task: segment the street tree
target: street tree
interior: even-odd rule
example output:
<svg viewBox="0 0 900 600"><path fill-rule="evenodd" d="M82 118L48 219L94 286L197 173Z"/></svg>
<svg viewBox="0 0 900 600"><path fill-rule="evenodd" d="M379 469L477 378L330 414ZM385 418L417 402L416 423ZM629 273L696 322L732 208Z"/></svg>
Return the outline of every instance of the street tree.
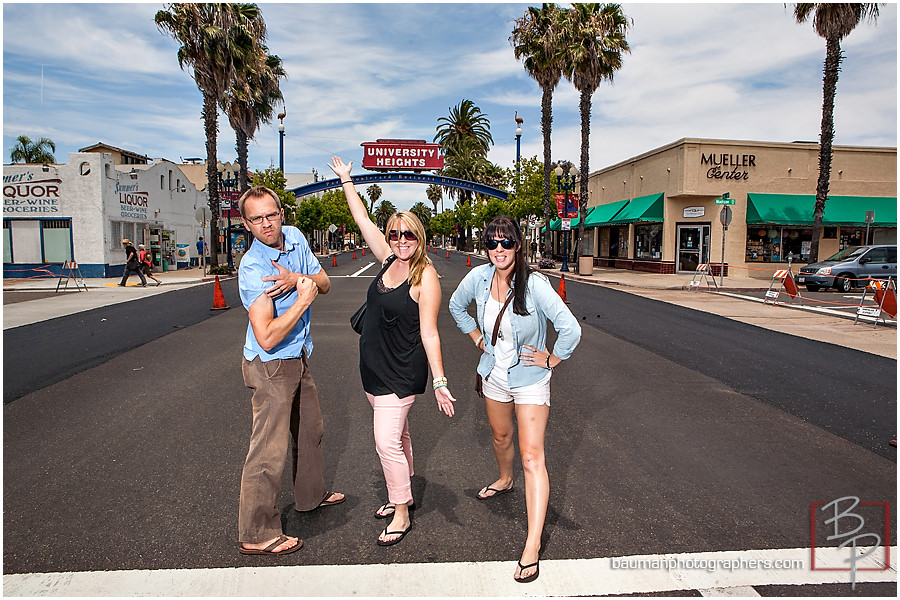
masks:
<svg viewBox="0 0 900 600"><path fill-rule="evenodd" d="M53 153L56 149L56 145L51 139L43 137L33 141L28 136L19 135L10 151L10 159L11 163L38 164L54 164L56 160Z"/></svg>
<svg viewBox="0 0 900 600"><path fill-rule="evenodd" d="M389 219L397 210L395 206L388 200L382 200L374 212L375 222L380 229L384 230Z"/></svg>
<svg viewBox="0 0 900 600"><path fill-rule="evenodd" d="M280 86L280 79L286 76L281 59L276 55L269 54L265 45L258 41L258 50L255 54L240 62L233 85L226 92L220 104L228 118L236 137L236 149L239 167L239 190L243 193L249 187L248 174L248 142L253 139L260 125L271 121L274 116L277 103L284 101Z"/></svg>
<svg viewBox="0 0 900 600"><path fill-rule="evenodd" d="M366 188L366 194L369 199L369 213L373 213L375 203L379 200L383 192L381 187L376 184L372 184Z"/></svg>
<svg viewBox="0 0 900 600"><path fill-rule="evenodd" d="M203 97L203 117L206 139L207 161L207 184L208 202L212 213L210 226L213 231L218 230L219 199L217 146L218 118L218 104L234 81L237 66L257 52L258 40L265 40L265 28L258 5L243 3L171 3L155 14L155 22L160 29L180 44L177 54L179 65L182 69L189 68L197 86ZM211 266L218 265L219 235L211 235Z"/></svg>
<svg viewBox="0 0 900 600"><path fill-rule="evenodd" d="M422 223L425 229L428 230L430 221L432 217L431 209L430 209L422 202L416 202L410 209L409 211L417 216Z"/></svg>
<svg viewBox="0 0 900 600"><path fill-rule="evenodd" d="M285 218L286 224L297 226L297 220L296 214L297 206L297 198L291 193L286 191L286 179L281 170L273 166L271 166L261 171L256 171L253 175L251 183L254 186L264 186L274 191L278 196L285 211Z"/></svg>
<svg viewBox="0 0 900 600"><path fill-rule="evenodd" d="M541 110L542 114L541 125L543 140L543 208L545 222L549 223L551 216L551 156L552 100L553 91L558 84L562 75L562 59L559 38L564 22L558 6L552 3L543 3L541 8L529 7L521 18L516 20L510 40L513 46L516 59L521 60L526 71L537 83L542 91Z"/></svg>
<svg viewBox="0 0 900 600"><path fill-rule="evenodd" d="M438 214L437 208L438 204L443 198L443 192L441 186L436 184L432 184L427 187L426 195L433 205L434 207L433 214L436 215Z"/></svg>
<svg viewBox="0 0 900 600"><path fill-rule="evenodd" d="M588 198L590 127L592 96L603 81L613 81L614 73L622 67L622 53L631 51L625 36L630 23L619 4L574 3L572 9L565 11L566 24L561 34L561 43L564 50L563 75L572 82L580 94L579 106L581 119L581 144L578 209L580 221L578 227L576 246L580 247L582 256L588 255L591 249L584 247L583 240Z"/></svg>
<svg viewBox="0 0 900 600"><path fill-rule="evenodd" d="M813 218L812 242L810 248L809 263L818 262L819 241L824 211L828 193L833 154L832 149L834 134L834 109L836 90L842 58L841 40L847 36L865 19L875 24L879 15L879 3L799 3L794 5L794 17L798 23L804 23L812 17L812 23L816 33L826 41L826 56L824 64L822 113L820 133L820 144L818 162L819 169Z"/></svg>

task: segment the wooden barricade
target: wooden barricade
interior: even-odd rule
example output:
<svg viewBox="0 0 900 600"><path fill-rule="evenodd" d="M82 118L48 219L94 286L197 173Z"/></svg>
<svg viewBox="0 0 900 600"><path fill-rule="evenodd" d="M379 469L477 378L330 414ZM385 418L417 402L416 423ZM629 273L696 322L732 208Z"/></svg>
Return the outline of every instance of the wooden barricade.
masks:
<svg viewBox="0 0 900 600"><path fill-rule="evenodd" d="M692 277L692 279L689 283L689 291L699 289L701 282L705 282L708 290L710 289L710 281L712 282L712 286L717 290L719 289L714 277L710 275L709 263L699 264Z"/></svg>
<svg viewBox="0 0 900 600"><path fill-rule="evenodd" d="M860 316L865 316L874 317L873 328L877 326L879 319L885 323L884 313L896 320L897 311L896 292L896 282L892 279L886 280L871 279L865 287L861 298L859 307L857 307L856 316L854 324L858 322ZM867 294L870 289L874 290L873 297L877 307L864 306Z"/></svg>
<svg viewBox="0 0 900 600"><path fill-rule="evenodd" d="M799 298L802 304L802 297L797 286L790 268L786 269L781 269L774 272L770 285L765 295L765 302L770 303L777 304L780 292L778 288L783 286L785 290L792 299ZM781 286L776 286L777 282Z"/></svg>
<svg viewBox="0 0 900 600"><path fill-rule="evenodd" d="M67 289L70 278L75 285L77 291L82 291L80 287L83 287L84 291L88 291L88 288L81 273L77 263L73 260L64 262L57 285L56 292L60 292L60 286L64 281L63 290Z"/></svg>

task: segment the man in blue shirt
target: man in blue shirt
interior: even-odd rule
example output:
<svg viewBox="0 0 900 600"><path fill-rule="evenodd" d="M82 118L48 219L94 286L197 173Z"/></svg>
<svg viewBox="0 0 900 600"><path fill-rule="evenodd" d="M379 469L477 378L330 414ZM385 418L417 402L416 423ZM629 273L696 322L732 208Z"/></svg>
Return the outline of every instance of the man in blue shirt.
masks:
<svg viewBox="0 0 900 600"><path fill-rule="evenodd" d="M324 484L321 445L323 434L323 422L315 385L306 361L314 348L310 334L310 306L318 294L329 292L330 283L299 229L282 225L284 215L278 195L264 187L253 187L238 200L244 226L256 238L239 265L239 285L241 300L249 315L249 324L243 349L242 372L246 386L252 390L252 429L249 450L242 473L239 512L239 549L242 554L284 554L296 551L302 546L302 540L282 534L280 511L275 505L280 491L288 448L292 448L295 510L306 511L343 502L344 494L327 492Z"/></svg>

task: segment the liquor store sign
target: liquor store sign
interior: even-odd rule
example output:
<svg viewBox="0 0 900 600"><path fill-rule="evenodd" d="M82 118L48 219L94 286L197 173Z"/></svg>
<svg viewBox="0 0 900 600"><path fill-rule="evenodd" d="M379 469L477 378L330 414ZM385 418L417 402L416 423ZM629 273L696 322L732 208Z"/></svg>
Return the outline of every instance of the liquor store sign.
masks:
<svg viewBox="0 0 900 600"><path fill-rule="evenodd" d="M374 142L365 142L361 144L364 149L362 168L373 171L398 170L411 170L415 171L432 170L438 170L444 168L444 159L440 152L440 146L435 143L428 143L423 140L407 140L379 139Z"/></svg>
<svg viewBox="0 0 900 600"><path fill-rule="evenodd" d="M3 176L3 214L19 214L58 213L60 209L60 193L61 179L57 178L49 179L40 179L30 172Z"/></svg>

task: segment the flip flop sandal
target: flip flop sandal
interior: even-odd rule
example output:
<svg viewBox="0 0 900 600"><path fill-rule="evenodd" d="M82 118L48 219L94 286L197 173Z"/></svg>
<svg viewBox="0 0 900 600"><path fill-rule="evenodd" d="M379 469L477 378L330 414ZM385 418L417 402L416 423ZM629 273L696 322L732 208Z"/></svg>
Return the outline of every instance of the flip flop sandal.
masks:
<svg viewBox="0 0 900 600"><path fill-rule="evenodd" d="M292 553L300 549L303 545L303 541L299 539L298 540L296 545L287 549L277 552L273 550L290 539L287 535L282 534L273 542L265 548L261 549L252 549L244 547L241 543L239 547L239 553L247 555L280 555Z"/></svg>
<svg viewBox="0 0 900 600"><path fill-rule="evenodd" d="M381 539L377 539L377 544L380 546L390 546L398 543L409 533L412 528L412 523L404 530L400 531L395 531L389 532L386 527L380 537L384 537L384 536L400 534L398 538L388 541L384 541Z"/></svg>
<svg viewBox="0 0 900 600"><path fill-rule="evenodd" d="M346 496L342 496L340 499L334 500L327 500L336 492L326 492L325 499L316 507L322 507L331 506L343 503L346 499Z"/></svg>
<svg viewBox="0 0 900 600"><path fill-rule="evenodd" d="M388 502L379 507L374 514L375 519L384 519L393 517L395 513L395 506L389 506L390 502ZM408 510L412 511L416 509L415 503L408 505ZM391 512L384 512L389 510Z"/></svg>
<svg viewBox="0 0 900 600"><path fill-rule="evenodd" d="M515 488L512 484L507 488L498 490L492 487L488 486L481 491L477 494L478 498L482 500L486 500L491 499L496 497L510 492ZM482 492L490 492L495 492L489 496L482 496Z"/></svg>
<svg viewBox="0 0 900 600"><path fill-rule="evenodd" d="M516 582L523 583L529 583L533 581L538 578L539 572L539 561L528 565L522 565L520 561L517 563L520 569L520 574L525 570L536 567L535 572L531 575L526 577L520 578L514 578Z"/></svg>

